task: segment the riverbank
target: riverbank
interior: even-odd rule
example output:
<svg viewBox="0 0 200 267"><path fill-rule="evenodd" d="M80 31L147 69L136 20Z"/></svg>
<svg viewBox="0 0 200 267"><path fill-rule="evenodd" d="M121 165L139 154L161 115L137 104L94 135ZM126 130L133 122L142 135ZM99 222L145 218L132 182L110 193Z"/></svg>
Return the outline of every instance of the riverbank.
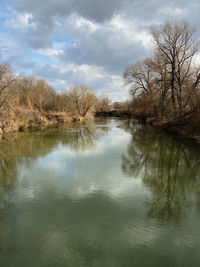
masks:
<svg viewBox="0 0 200 267"><path fill-rule="evenodd" d="M153 126L154 127L161 128L170 133L176 135L180 136L180 137L194 140L196 142L200 143L200 128L198 123L199 119L200 118L194 118L189 112L185 117L170 121L164 120L159 119L154 117L148 117L141 114L135 114L132 112L116 110L111 110L113 111L101 112L96 113L96 116L110 117L133 118L147 123Z"/></svg>
<svg viewBox="0 0 200 267"><path fill-rule="evenodd" d="M22 131L27 128L43 125L51 125L61 123L67 123L73 121L80 121L91 118L96 107L104 101L104 98L97 96L95 91L84 86L75 86L66 91L59 93L55 90L45 81L32 76L26 77L17 76L6 63L0 65L0 135L11 132L18 131Z"/></svg>
<svg viewBox="0 0 200 267"><path fill-rule="evenodd" d="M0 135L2 135L6 133L19 131L23 131L28 128L35 127L46 126L50 125L63 124L68 123L76 121L82 121L85 119L91 119L92 115L91 114L86 117L83 117L65 112L48 112L40 111L35 109L29 110L31 109L17 108L19 109L1 110L0 115Z"/></svg>
<svg viewBox="0 0 200 267"><path fill-rule="evenodd" d="M168 122L166 122L160 125L160 126L168 132L174 134L181 136L181 137L191 139L195 141L196 142L200 143L200 129L198 121L197 121L193 118L189 119L180 119L176 121Z"/></svg>
<svg viewBox="0 0 200 267"><path fill-rule="evenodd" d="M23 131L28 128L48 126L60 124L64 124L73 122L78 121L82 121L86 119L92 119L94 118L92 114L89 114L85 117L75 115L65 112L46 112L32 109L34 110L19 108L17 109L7 111L1 109L0 118L0 135L11 132ZM133 112L118 110L109 110L111 111L100 112L96 112L95 117L111 117L128 118L132 118L148 123L154 127L161 128L170 133L176 135L178 135L184 138L192 139L200 144L200 128L198 127L197 118L193 118L189 113L186 117L171 121L162 120L152 117L148 117L141 114L134 114Z"/></svg>
<svg viewBox="0 0 200 267"><path fill-rule="evenodd" d="M46 125L55 124L61 121L63 122L67 122L71 121L71 118L63 114L49 113L51 114L43 114L37 111L24 110L22 113L22 111L18 111L11 114L11 112L1 117L0 128L0 134L2 134L17 131L22 131L26 129L26 128L33 127L41 125Z"/></svg>

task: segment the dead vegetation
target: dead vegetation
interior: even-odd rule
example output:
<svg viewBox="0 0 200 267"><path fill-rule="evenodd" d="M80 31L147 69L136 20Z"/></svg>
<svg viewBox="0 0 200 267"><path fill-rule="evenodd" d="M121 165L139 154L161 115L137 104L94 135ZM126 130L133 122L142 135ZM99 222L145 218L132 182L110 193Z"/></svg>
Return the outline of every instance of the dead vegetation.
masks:
<svg viewBox="0 0 200 267"><path fill-rule="evenodd" d="M105 107L105 98L98 96L95 90L92 90L84 86L76 86L60 94L55 90L44 80L32 76L28 77L24 77L14 74L10 66L6 63L2 63L0 66L0 133L21 130L31 126L44 125L48 124L63 123L71 121L87 119L88 118L92 118L96 108L100 106Z"/></svg>
<svg viewBox="0 0 200 267"><path fill-rule="evenodd" d="M187 23L177 23L173 24L167 23L163 26L152 29L152 35L154 42L154 49L152 57L147 58L143 61L127 66L123 75L124 79L125 85L130 86L131 104L131 113L136 116L141 117L156 124L165 125L165 127L183 135L188 135L187 129L191 128L190 130L195 132L199 125L200 121L200 90L200 66L196 66L196 59L199 54L199 42L195 37L195 30ZM176 129L173 125L179 125Z"/></svg>

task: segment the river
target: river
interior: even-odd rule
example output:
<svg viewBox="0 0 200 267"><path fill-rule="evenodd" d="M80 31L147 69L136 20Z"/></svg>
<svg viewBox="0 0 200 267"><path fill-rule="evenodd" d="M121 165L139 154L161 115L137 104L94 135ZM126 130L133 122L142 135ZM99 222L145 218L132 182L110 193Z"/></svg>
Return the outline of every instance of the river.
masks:
<svg viewBox="0 0 200 267"><path fill-rule="evenodd" d="M184 267L200 267L200 146L190 141L174 137L152 127L133 120L121 119L98 119L94 121L25 132L8 134L0 142L0 266L5 267L58 267L62 266L73 267L85 266L106 267L172 267L177 266Z"/></svg>

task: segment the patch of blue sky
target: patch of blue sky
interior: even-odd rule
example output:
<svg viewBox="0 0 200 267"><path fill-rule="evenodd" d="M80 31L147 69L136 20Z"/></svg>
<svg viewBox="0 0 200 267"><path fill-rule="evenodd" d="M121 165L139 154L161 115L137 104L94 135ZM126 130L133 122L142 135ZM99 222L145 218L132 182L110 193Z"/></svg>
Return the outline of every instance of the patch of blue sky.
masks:
<svg viewBox="0 0 200 267"><path fill-rule="evenodd" d="M53 35L52 38L53 48L61 51L61 52L65 50L69 47L73 45L74 44L74 40L71 37L67 36L61 36Z"/></svg>
<svg viewBox="0 0 200 267"><path fill-rule="evenodd" d="M33 69L26 69L22 68L24 69L20 68L16 67L18 68L12 68L16 71L15 72L20 74L20 76L32 76L33 74Z"/></svg>
<svg viewBox="0 0 200 267"><path fill-rule="evenodd" d="M75 42L74 41L70 36L64 36L56 35L54 34L52 38L52 41L56 43L65 43L67 45L71 45Z"/></svg>
<svg viewBox="0 0 200 267"><path fill-rule="evenodd" d="M10 26L9 28L4 26L5 25L1 24L1 19L0 22L0 36L2 36L2 34L11 34L13 30Z"/></svg>
<svg viewBox="0 0 200 267"><path fill-rule="evenodd" d="M63 25L63 20L62 19L57 17L56 19L55 19L58 25Z"/></svg>
<svg viewBox="0 0 200 267"><path fill-rule="evenodd" d="M3 33L1 30L0 32L0 48L1 52L0 57L1 61L9 61L9 60L11 53L11 52L13 48L13 43L11 39L9 34L7 33Z"/></svg>
<svg viewBox="0 0 200 267"><path fill-rule="evenodd" d="M62 28L63 24L63 20L60 18L56 18L57 25L60 26L61 26L61 28L59 27L57 28L57 32L54 32L53 36L52 37L52 41L58 43L65 43L67 45L71 45L75 42L74 41L70 36L64 34L63 30L60 31L59 29L64 29Z"/></svg>
<svg viewBox="0 0 200 267"><path fill-rule="evenodd" d="M0 0L0 11L1 11L8 7L8 2L9 2L11 1Z"/></svg>

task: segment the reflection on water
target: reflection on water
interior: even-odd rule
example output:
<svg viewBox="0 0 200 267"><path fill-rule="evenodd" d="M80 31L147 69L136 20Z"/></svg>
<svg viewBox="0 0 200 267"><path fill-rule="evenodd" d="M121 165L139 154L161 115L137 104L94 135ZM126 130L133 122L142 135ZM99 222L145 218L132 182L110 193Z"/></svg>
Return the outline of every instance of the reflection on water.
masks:
<svg viewBox="0 0 200 267"><path fill-rule="evenodd" d="M109 129L109 127L98 126L90 122L86 124L84 123L81 124L75 123L62 126L62 125L55 127L47 128L40 131L35 130L34 132L28 131L24 133L11 133L4 136L0 141L0 185L5 188L11 188L17 177L17 168L20 162L26 161L27 164L33 160L39 157L43 157L48 154L57 146L61 144L69 146L72 150L77 151L81 150L82 151L86 150L95 146L95 142L98 138L106 133ZM97 126L99 131L97 133ZM104 125L106 122L104 120Z"/></svg>
<svg viewBox="0 0 200 267"><path fill-rule="evenodd" d="M200 216L200 150L199 146L189 141L177 140L148 126L129 120L99 119L95 122L88 122L44 129L40 131L10 134L4 137L0 143L0 266L31 266L103 266L108 267L117 266L165 266L199 266L200 232L199 226Z"/></svg>
<svg viewBox="0 0 200 267"><path fill-rule="evenodd" d="M193 206L196 202L198 208L200 201L200 146L187 141L179 140L172 138L165 134L161 133L155 134L155 130L147 126L140 125L133 120L128 127L132 135L132 140L128 146L127 153L122 156L122 168L124 173L129 177L142 179L144 184L152 193L152 198L147 216L154 218L163 220L163 222L174 221L178 223L181 219L183 212L188 212L191 208L191 198L193 198Z"/></svg>

